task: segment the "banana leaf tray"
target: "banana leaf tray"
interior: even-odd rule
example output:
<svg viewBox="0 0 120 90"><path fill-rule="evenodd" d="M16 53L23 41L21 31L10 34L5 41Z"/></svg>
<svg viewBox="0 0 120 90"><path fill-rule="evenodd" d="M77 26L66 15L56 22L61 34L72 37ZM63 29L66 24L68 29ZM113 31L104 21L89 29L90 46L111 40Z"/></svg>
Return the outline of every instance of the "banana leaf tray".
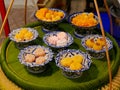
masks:
<svg viewBox="0 0 120 90"><path fill-rule="evenodd" d="M107 61L106 57L102 59L98 60L96 59L92 59L92 63L90 69L84 72L83 73L81 77L76 79L69 79L62 75L61 71L55 64L54 59L48 66L49 68L44 72L39 74L35 74L29 73L26 69L26 67L19 62L18 57L17 59L20 50L16 48L16 47L13 41L10 41L10 39L8 37L4 42L2 46L0 57L0 63L3 70L7 77L21 87L21 88L29 90L70 90L96 90L102 86L109 82L109 78L108 71ZM117 43L113 37L106 33L106 37L107 36L111 39L113 43L113 47L109 52L111 62L111 66L112 76L114 77L118 69L120 60L120 51L119 47ZM81 39L75 37L74 32L74 28L70 25L66 23L62 23L58 25L59 29L70 33L74 38L74 43L70 46L67 48L78 49L79 49L85 52L86 51L82 46L80 42L81 42ZM43 41L42 38L45 33L41 30L41 23L37 22L29 24L28 25L24 27L31 27L36 29L39 33L39 37L36 41L38 44L46 46ZM97 33L99 32L100 34L100 30L98 29Z"/></svg>

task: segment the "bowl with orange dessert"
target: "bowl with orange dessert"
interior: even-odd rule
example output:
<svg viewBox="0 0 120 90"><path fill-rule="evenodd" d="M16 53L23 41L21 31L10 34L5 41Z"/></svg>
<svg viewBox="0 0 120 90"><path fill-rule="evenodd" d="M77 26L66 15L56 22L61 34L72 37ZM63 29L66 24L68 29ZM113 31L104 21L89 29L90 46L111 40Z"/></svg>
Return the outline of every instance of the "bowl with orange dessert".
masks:
<svg viewBox="0 0 120 90"><path fill-rule="evenodd" d="M9 34L9 36L10 40L14 41L17 47L19 48L23 48L29 45L34 44L34 40L38 37L38 33L35 29L31 28L19 28L14 30Z"/></svg>
<svg viewBox="0 0 120 90"><path fill-rule="evenodd" d="M56 48L64 48L70 46L73 42L73 38L69 33L62 31L52 31L54 32L50 32L44 35L43 40L45 43L46 44L51 47Z"/></svg>
<svg viewBox="0 0 120 90"><path fill-rule="evenodd" d="M65 19L66 15L66 14L63 10L55 8L42 8L40 9L35 12L35 16L42 24L42 30L46 32L48 32L52 30L56 30L57 28L57 24L61 22Z"/></svg>
<svg viewBox="0 0 120 90"><path fill-rule="evenodd" d="M87 35L89 36L84 37L81 42L82 46L87 50L92 57L99 59L103 58L105 56L105 52L106 50L105 46L107 43L108 50L112 49L113 45L111 40L107 37L105 37L105 41L103 37L104 36L98 35ZM105 42L106 39L106 44Z"/></svg>
<svg viewBox="0 0 120 90"><path fill-rule="evenodd" d="M47 47L42 46L38 45L32 45L34 46L29 46L21 50L18 56L18 58L21 64L25 65L27 68L29 72L34 73L40 73L46 70L46 67L49 62L52 61L53 55L53 54L52 50Z"/></svg>
<svg viewBox="0 0 120 90"><path fill-rule="evenodd" d="M68 17L68 21L75 29L75 34L76 36L81 38L89 34L92 34L93 33L95 28L96 28L99 23L98 21L98 17L91 12L92 13L84 12L77 12L72 14Z"/></svg>
<svg viewBox="0 0 120 90"><path fill-rule="evenodd" d="M87 54L79 50L73 49L66 49L68 50L64 50L60 52L56 55L55 61L57 66L62 70L63 75L69 78L79 78L81 76L82 72L89 69L92 61L91 62L91 57Z"/></svg>

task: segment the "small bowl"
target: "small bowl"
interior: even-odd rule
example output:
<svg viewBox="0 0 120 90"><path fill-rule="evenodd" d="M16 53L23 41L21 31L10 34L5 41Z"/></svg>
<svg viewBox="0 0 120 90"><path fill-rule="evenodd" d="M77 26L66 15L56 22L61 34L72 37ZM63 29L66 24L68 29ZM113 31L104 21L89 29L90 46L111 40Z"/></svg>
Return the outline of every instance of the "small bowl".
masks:
<svg viewBox="0 0 120 90"><path fill-rule="evenodd" d="M81 43L84 48L88 51L91 56L92 57L98 59L102 59L105 55L105 50L106 52L104 40L103 42L97 42L98 39L102 39L103 38L102 35L89 35L87 36L83 38L82 37ZM107 37L106 36L107 47L108 45L108 50L112 49L113 47L112 41ZM88 45L90 46L87 46L86 42L87 43L86 41L88 40L93 40L91 41L94 43L90 44L89 41L88 42L89 44ZM93 48L97 46L93 46L95 45L95 42L98 46L101 46L97 49ZM101 44L104 43L103 45ZM99 44L97 44L97 43L98 43Z"/></svg>
<svg viewBox="0 0 120 90"><path fill-rule="evenodd" d="M55 31L45 34L45 37L44 35L43 40L45 43L47 45L54 48L64 48L70 46L73 42L74 41L72 36L68 33L61 31ZM55 36L57 37L57 34L60 33L61 33L61 32L66 34L67 35L67 39L65 40L67 40L63 45L59 45L55 44L57 45L49 43L48 39L50 38L48 37ZM59 39L59 41L60 41L60 40Z"/></svg>
<svg viewBox="0 0 120 90"><path fill-rule="evenodd" d="M20 51L19 56L18 54L18 58L21 64L25 64L23 65L27 66L28 71L32 73L40 73L46 70L46 66L51 60L52 62L53 54L52 50L46 47L38 45L32 45L34 46L29 46ZM27 55L29 55L27 54L32 55L30 58L33 58L33 55L34 55L34 60L32 61L27 61L28 59ZM44 62L39 62L41 63L37 62L37 58L39 58L40 57L44 57ZM40 47L43 51L44 50L43 54L41 53L42 51L41 52L39 51L38 53L38 50L36 54L35 51L35 50L39 49Z"/></svg>
<svg viewBox="0 0 120 90"><path fill-rule="evenodd" d="M37 15L36 17L37 10L35 13L35 17L38 21L42 23L42 28L43 32L47 33L48 32L52 31L56 31L58 28L57 24L61 22L66 18L66 14L65 11L61 10L62 9L52 8L46 8L46 9L54 11L58 11L63 13L63 17L62 17L58 20L53 21L51 20L47 21L49 20L40 19Z"/></svg>
<svg viewBox="0 0 120 90"><path fill-rule="evenodd" d="M10 40L14 41L16 45L17 48L21 49L30 45L35 44L34 42L35 38L36 40L38 36L38 33L35 29L31 28L19 28L14 30L9 34L9 36ZM19 34L22 29L25 29L32 33L33 35L31 39L27 40L24 38L22 39L24 40L19 40L15 39L16 34ZM21 34L23 35L27 34L25 33Z"/></svg>
<svg viewBox="0 0 120 90"><path fill-rule="evenodd" d="M69 50L64 50L58 53L55 59L56 64L62 71L63 75L67 77L68 78L79 78L81 76L82 72L89 69L92 61L91 62L91 57L87 54L79 50L71 49L67 49ZM81 55L83 58L82 62L81 65L82 63L82 68L77 70L71 70L70 67L66 67L62 65L60 64L62 63L60 63L62 59L68 57L72 57L76 55Z"/></svg>
<svg viewBox="0 0 120 90"><path fill-rule="evenodd" d="M97 28L98 25L100 23L98 22L98 17L92 13L91 13L93 16L92 18L94 18L94 20L96 20L97 22L95 25L93 25L92 26L91 25L89 26L89 24L88 24L88 26L87 25L84 25L84 24L89 23L87 22L88 21L88 19L83 23L83 26L81 22L81 25L76 25L75 23L72 22L73 19L74 19L76 16L85 14L88 17L88 16L90 13L87 12L77 12L70 15L69 14L68 21L75 28L75 35L80 38L90 34L92 34L95 28ZM77 19L77 20L80 20L80 19ZM84 17L82 18L83 19ZM84 20L85 20L85 19ZM83 20L82 21L83 21Z"/></svg>

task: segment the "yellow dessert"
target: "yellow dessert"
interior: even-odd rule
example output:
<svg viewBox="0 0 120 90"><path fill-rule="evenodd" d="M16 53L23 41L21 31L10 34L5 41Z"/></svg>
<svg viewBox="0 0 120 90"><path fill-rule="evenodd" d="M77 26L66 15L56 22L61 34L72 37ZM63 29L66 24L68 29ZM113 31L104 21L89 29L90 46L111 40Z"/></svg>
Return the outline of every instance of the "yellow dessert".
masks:
<svg viewBox="0 0 120 90"><path fill-rule="evenodd" d="M95 42L94 43L94 39L87 39L85 43L86 43L86 47L87 46L90 48L92 48Z"/></svg>
<svg viewBox="0 0 120 90"><path fill-rule="evenodd" d="M95 43L93 46L93 49L97 51L97 50L101 50L102 48L102 47L99 43Z"/></svg>
<svg viewBox="0 0 120 90"><path fill-rule="evenodd" d="M82 68L82 64L74 62L70 65L70 69L73 70L80 70Z"/></svg>
<svg viewBox="0 0 120 90"><path fill-rule="evenodd" d="M72 64L73 60L69 57L65 57L67 58L63 58L60 63L61 63L61 65L65 67L68 67Z"/></svg>
<svg viewBox="0 0 120 90"><path fill-rule="evenodd" d="M73 62L80 63L82 63L83 59L83 56L79 54L72 57Z"/></svg>
<svg viewBox="0 0 120 90"><path fill-rule="evenodd" d="M62 17L63 19L64 13L61 11L57 11L46 8L42 8L35 13L37 14L35 14L38 19L50 22L51 21L56 21L61 19Z"/></svg>
<svg viewBox="0 0 120 90"><path fill-rule="evenodd" d="M22 41L29 40L33 38L33 33L26 28L22 28L19 32L15 34L14 39L15 37L16 41Z"/></svg>
<svg viewBox="0 0 120 90"><path fill-rule="evenodd" d="M62 66L69 68L72 70L80 70L82 68L83 56L78 54L77 55L70 57L66 57L61 60L60 63Z"/></svg>
<svg viewBox="0 0 120 90"><path fill-rule="evenodd" d="M100 45L105 46L105 43L104 38L98 38L96 42L102 44Z"/></svg>

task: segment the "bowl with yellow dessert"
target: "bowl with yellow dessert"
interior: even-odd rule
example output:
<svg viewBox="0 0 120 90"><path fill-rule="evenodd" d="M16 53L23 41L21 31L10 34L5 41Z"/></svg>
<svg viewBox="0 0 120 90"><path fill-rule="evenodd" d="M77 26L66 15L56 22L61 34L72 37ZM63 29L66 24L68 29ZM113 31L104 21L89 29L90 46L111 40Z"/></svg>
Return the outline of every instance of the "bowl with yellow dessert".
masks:
<svg viewBox="0 0 120 90"><path fill-rule="evenodd" d="M53 54L52 50L47 47L42 46L38 45L32 45L34 46L29 46L21 50L20 51L19 56L18 54L18 58L20 62L20 63L26 66L29 72L34 73L40 73L46 70L46 66L51 60L52 62Z"/></svg>
<svg viewBox="0 0 120 90"><path fill-rule="evenodd" d="M108 50L112 49L113 45L111 40L107 37L105 37L105 41L103 37L104 36L98 35L89 35L83 38L82 39L81 43L84 48L89 52L92 57L97 58L99 59L104 57L105 56L105 52L106 50L105 46L107 43ZM106 39L106 44L105 42Z"/></svg>
<svg viewBox="0 0 120 90"><path fill-rule="evenodd" d="M20 28L13 30L9 35L10 40L14 41L18 47L18 48L22 48L22 45L23 47L28 45L29 43L29 46L32 42L33 41L38 37L38 33L35 29L31 28Z"/></svg>
<svg viewBox="0 0 120 90"><path fill-rule="evenodd" d="M95 15L93 14L95 13L89 12L91 13L85 12L78 12L74 13L70 15L69 14L68 21L74 28L75 26L75 35L81 38L89 34L92 34L94 30L97 26L99 24L98 19L99 18Z"/></svg>
<svg viewBox="0 0 120 90"><path fill-rule="evenodd" d="M67 49L69 50L64 50L60 52L56 55L55 61L57 66L62 70L63 75L69 78L79 78L81 76L82 72L89 69L92 61L91 62L91 57L87 54L79 50L71 49Z"/></svg>
<svg viewBox="0 0 120 90"><path fill-rule="evenodd" d="M41 8L35 12L35 17L41 22L43 27L42 26L42 30L46 32L50 30L56 30L57 28L57 24L61 22L65 19L66 15L66 14L63 10L55 8Z"/></svg>

